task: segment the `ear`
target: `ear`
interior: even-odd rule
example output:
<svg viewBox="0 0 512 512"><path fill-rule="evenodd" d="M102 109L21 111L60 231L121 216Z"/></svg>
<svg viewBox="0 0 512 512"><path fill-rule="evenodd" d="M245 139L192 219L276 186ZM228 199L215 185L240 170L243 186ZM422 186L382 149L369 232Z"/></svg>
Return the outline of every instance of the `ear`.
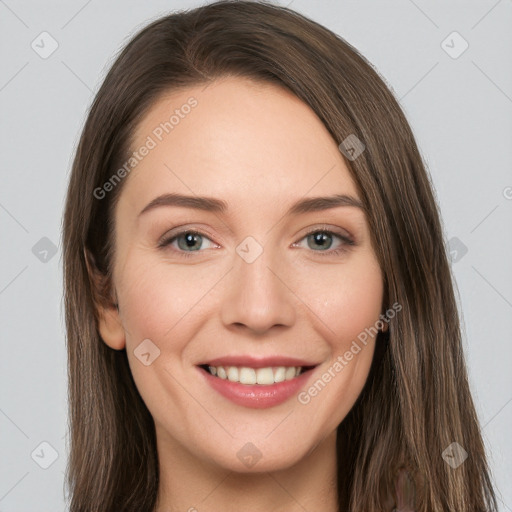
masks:
<svg viewBox="0 0 512 512"><path fill-rule="evenodd" d="M97 328L102 339L106 345L113 349L118 350L124 349L126 343L124 330L119 313L117 301L115 297L113 297L110 277L101 272L97 267L93 256L88 250L84 248L84 256L87 268L94 303Z"/></svg>

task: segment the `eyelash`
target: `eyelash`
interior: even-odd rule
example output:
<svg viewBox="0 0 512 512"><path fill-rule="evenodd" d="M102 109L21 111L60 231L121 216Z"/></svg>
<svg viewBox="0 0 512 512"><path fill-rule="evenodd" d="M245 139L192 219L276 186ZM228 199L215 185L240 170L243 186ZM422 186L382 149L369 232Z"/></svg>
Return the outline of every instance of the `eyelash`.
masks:
<svg viewBox="0 0 512 512"><path fill-rule="evenodd" d="M331 230L325 229L315 228L306 233L299 241L301 241L309 236L313 234L322 233L332 235L339 238L343 243L343 245L336 249L332 249L327 251L312 251L318 253L322 256L339 256L347 251L352 246L356 245L353 239ZM185 234L199 235L210 240L209 236L203 232L192 229L186 229L174 234L171 238L164 238L159 242L158 247L163 249L172 243L176 239ZM187 258L194 257L193 253L202 251L183 251L174 249L174 251L182 257Z"/></svg>

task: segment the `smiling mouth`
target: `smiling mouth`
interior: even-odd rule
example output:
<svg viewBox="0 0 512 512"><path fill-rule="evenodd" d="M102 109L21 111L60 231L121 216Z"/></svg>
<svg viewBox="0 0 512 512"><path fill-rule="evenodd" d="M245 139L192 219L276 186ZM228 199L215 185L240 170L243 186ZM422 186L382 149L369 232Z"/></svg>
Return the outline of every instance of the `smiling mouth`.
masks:
<svg viewBox="0 0 512 512"><path fill-rule="evenodd" d="M214 377L232 382L248 385L253 385L270 386L278 383L292 380L306 372L312 370L316 366L277 366L258 368L254 368L242 366L213 366L205 364L199 367Z"/></svg>

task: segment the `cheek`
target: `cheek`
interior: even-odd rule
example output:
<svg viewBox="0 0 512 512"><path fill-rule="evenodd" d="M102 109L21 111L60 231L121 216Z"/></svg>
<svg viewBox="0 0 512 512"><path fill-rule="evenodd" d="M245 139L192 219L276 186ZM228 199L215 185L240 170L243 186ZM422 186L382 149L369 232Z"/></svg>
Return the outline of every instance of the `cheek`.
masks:
<svg viewBox="0 0 512 512"><path fill-rule="evenodd" d="M374 353L375 339L378 328L377 322L382 311L383 283L381 271L373 255L344 264L326 269L325 274L303 283L302 293L312 298L307 304L314 313L310 318L318 317L321 321L314 322L321 337L328 346L328 355L316 381L311 382L311 387L305 390L299 398L299 402L310 407L311 414L323 419L326 424L333 428L341 422L355 402L367 379Z"/></svg>
<svg viewBox="0 0 512 512"><path fill-rule="evenodd" d="M177 383L175 376L179 379L182 372L181 364L183 352L197 331L197 316L201 306L201 300L216 281L212 275L208 275L197 266L186 272L176 266L154 261L142 250L128 258L119 279L121 284L118 288L121 301L121 316L126 335L126 349L132 374L139 392L154 418L164 420L163 411L188 411L191 407L190 398ZM149 365L145 366L142 354L149 352Z"/></svg>
<svg viewBox="0 0 512 512"><path fill-rule="evenodd" d="M127 262L120 277L119 293L122 300L122 319L127 335L127 348L133 348L144 339L149 338L159 345L165 345L167 351L171 346L173 352L181 351L180 340L187 340L187 330L192 328L192 317L196 318L207 301L207 295L219 278L212 270L198 265L191 266L185 271L180 267L156 261L141 254Z"/></svg>
<svg viewBox="0 0 512 512"><path fill-rule="evenodd" d="M368 328L374 326L381 313L383 294L383 283L380 269L375 259L371 255L343 265L329 267L323 276L319 274L303 283L301 292L303 296L311 299L306 301L311 309L321 320L322 337L330 342L331 348L337 353L345 350L347 346Z"/></svg>

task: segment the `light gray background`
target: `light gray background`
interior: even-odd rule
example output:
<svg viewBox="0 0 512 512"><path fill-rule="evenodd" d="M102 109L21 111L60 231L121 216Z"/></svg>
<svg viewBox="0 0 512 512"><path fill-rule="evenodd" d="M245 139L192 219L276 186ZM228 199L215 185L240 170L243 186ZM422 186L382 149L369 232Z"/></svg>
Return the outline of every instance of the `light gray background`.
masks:
<svg viewBox="0 0 512 512"><path fill-rule="evenodd" d="M73 152L90 102L116 53L140 27L172 10L198 6L200 2L184 1L37 1L0 0L0 107L1 229L0 294L1 321L0 388L0 512L66 511L63 483L66 455L66 359L61 302L62 287L60 227L65 190ZM458 286L471 384L500 498L500 511L512 511L511 430L512 407L511 346L512 316L512 0L453 1L399 0L393 1L285 0L291 7L335 31L362 52L376 67L402 103L432 176L441 208L446 238L458 252L452 264ZM46 31L59 43L56 52L44 59L30 47L33 41L43 50L40 33ZM458 58L452 58L465 44L454 35L441 44L455 30L470 46ZM59 457L45 470L39 466L52 462L52 449L39 443L48 442ZM44 40L44 49L50 49L50 39ZM51 243L58 249L52 256Z"/></svg>

